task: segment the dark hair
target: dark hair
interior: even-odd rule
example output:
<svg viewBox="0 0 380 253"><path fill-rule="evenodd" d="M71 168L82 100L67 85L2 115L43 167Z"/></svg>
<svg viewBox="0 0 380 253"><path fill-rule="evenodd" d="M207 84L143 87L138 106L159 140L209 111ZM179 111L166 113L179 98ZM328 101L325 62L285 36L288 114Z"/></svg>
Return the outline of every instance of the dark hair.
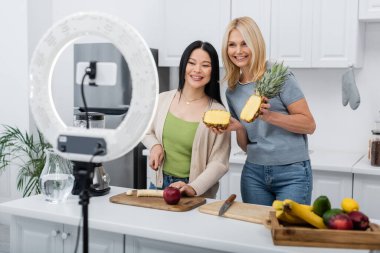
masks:
<svg viewBox="0 0 380 253"><path fill-rule="evenodd" d="M219 60L217 52L213 46L210 43L197 40L191 43L184 51L181 57L179 68L179 80L178 91L182 92L185 82L186 67L190 57L191 53L196 49L201 49L208 53L210 57L211 61L211 77L209 82L205 86L204 90L206 95L215 100L221 104L223 104L221 100L220 94L219 75Z"/></svg>

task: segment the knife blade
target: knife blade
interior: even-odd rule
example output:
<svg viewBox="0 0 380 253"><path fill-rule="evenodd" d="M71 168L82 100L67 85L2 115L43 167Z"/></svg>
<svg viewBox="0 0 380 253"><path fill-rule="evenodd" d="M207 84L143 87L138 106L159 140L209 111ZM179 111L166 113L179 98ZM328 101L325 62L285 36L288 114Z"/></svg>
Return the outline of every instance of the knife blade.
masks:
<svg viewBox="0 0 380 253"><path fill-rule="evenodd" d="M232 204L236 197L236 194L231 194L223 204L219 210L218 216L222 216L228 209Z"/></svg>
<svg viewBox="0 0 380 253"><path fill-rule="evenodd" d="M155 189L157 190L158 189L157 185L158 179L158 167L155 174Z"/></svg>

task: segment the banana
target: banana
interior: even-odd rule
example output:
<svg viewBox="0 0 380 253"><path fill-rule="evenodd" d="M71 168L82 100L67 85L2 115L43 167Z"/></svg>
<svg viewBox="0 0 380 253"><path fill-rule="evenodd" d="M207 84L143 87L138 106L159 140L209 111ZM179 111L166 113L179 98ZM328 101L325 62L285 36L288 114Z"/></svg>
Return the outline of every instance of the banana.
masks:
<svg viewBox="0 0 380 253"><path fill-rule="evenodd" d="M287 223L292 224L298 225L307 224L306 222L299 218L285 212L283 208L284 206L283 201L277 200L276 200L272 203L272 207L276 210L276 215L277 219ZM310 206L306 206L305 204L305 208L309 208L310 210Z"/></svg>
<svg viewBox="0 0 380 253"><path fill-rule="evenodd" d="M288 213L283 210L276 210L276 215L277 219L278 219L289 224L300 225L304 225L308 223L298 217L292 215Z"/></svg>
<svg viewBox="0 0 380 253"><path fill-rule="evenodd" d="M274 200L272 204L272 207L276 210L283 210L283 201L279 200Z"/></svg>
<svg viewBox="0 0 380 253"><path fill-rule="evenodd" d="M283 201L284 207L284 211L292 215L300 218L313 226L321 229L326 228L322 218L314 213L309 209L294 201L287 199Z"/></svg>
<svg viewBox="0 0 380 253"><path fill-rule="evenodd" d="M272 204L272 207L276 210L282 210L284 205L283 201L279 200L274 200ZM311 211L313 210L313 206L309 205L302 204L298 204L304 207L306 209Z"/></svg>

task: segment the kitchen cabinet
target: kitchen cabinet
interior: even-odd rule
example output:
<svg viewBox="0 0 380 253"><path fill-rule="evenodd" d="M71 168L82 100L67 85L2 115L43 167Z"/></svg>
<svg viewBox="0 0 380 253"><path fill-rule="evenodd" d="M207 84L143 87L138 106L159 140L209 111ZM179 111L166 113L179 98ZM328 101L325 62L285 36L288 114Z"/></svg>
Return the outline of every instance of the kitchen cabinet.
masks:
<svg viewBox="0 0 380 253"><path fill-rule="evenodd" d="M378 167L371 166L367 156L364 156L353 168L354 177L353 186L353 196L358 202L360 206L360 210L370 217L376 219L380 219L380 202L378 201L380 193L380 168Z"/></svg>
<svg viewBox="0 0 380 253"><path fill-rule="evenodd" d="M190 1L184 0L163 0L164 10L164 21L163 42L159 51L159 66L179 66L181 56L186 47L192 42L196 40L208 41L215 47L220 57L220 64L221 62L221 52L222 36L227 25L230 19L230 0L207 0L209 1L197 0Z"/></svg>
<svg viewBox="0 0 380 253"><path fill-rule="evenodd" d="M362 51L364 26L359 23L357 18L358 6L358 0L333 0L335 1L321 0L306 1L298 0L273 0L271 11L271 53L270 58L279 61L283 61L291 67L297 68L348 67L352 65L356 67L361 67L362 63Z"/></svg>
<svg viewBox="0 0 380 253"><path fill-rule="evenodd" d="M353 177L351 172L322 171L313 170L313 180L312 203L318 197L322 195L328 196L332 207L335 208L340 208L341 202L343 198L348 197L352 197L352 179Z"/></svg>
<svg viewBox="0 0 380 253"><path fill-rule="evenodd" d="M380 21L380 1L378 0L359 0L359 20L366 21Z"/></svg>
<svg viewBox="0 0 380 253"><path fill-rule="evenodd" d="M15 244L11 244L11 252L21 252L58 253L70 253L74 252L77 234L77 227L54 222L52 222L16 216L13 216L11 224L11 241L19 243ZM96 230L90 230L89 235L90 239L89 244L89 251L96 253L120 253L124 252L123 246L124 242L123 235L114 233ZM78 252L82 252L83 247L81 235L78 247Z"/></svg>
<svg viewBox="0 0 380 253"><path fill-rule="evenodd" d="M380 219L380 204L379 200L380 190L380 175L356 174L354 174L354 186L353 197L360 205L360 210L368 216L374 219Z"/></svg>
<svg viewBox="0 0 380 253"><path fill-rule="evenodd" d="M271 50L270 57L273 59L284 62L291 67L311 67L312 25L312 1L294 0L272 0L271 21Z"/></svg>
<svg viewBox="0 0 380 253"><path fill-rule="evenodd" d="M196 247L195 245L191 246L188 246L175 243L173 241L167 242L156 240L152 240L144 238L131 236L126 236L126 248L125 252L127 253L131 252L136 253L176 253L180 252L193 253L222 253L225 251L215 250L209 249Z"/></svg>
<svg viewBox="0 0 380 253"><path fill-rule="evenodd" d="M358 21L359 0L314 0L310 1L296 0L213 0L205 2L198 0L190 2L183 0L179 1L173 0L164 0L165 15L163 37L165 42L160 46L160 66L178 66L182 52L189 43L197 39L209 41L215 46L221 59L221 44L223 35L228 22L234 18L241 16L250 16L257 22L263 34L267 49L267 59L274 61L283 61L291 68L343 68L351 66L362 67L364 25ZM198 18L192 18L195 12Z"/></svg>
<svg viewBox="0 0 380 253"><path fill-rule="evenodd" d="M218 193L219 193L220 199L224 200L228 198L232 193L236 194L236 201L238 201L242 202L241 192L240 187L240 183L243 166L245 164L234 163L230 163L229 171L224 175L220 181L220 185Z"/></svg>
<svg viewBox="0 0 380 253"><path fill-rule="evenodd" d="M267 59L269 59L270 53L270 45L271 47L270 38L270 29L271 5L271 1L265 0L231 0L231 20L235 18L244 16L248 16L254 19L257 24L260 28L266 44L266 53Z"/></svg>

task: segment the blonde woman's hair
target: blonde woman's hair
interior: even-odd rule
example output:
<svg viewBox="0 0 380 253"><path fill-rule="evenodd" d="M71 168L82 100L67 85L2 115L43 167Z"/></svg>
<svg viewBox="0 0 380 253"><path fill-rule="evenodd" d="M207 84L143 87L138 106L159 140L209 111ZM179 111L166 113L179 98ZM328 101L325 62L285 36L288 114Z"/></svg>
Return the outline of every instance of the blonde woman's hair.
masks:
<svg viewBox="0 0 380 253"><path fill-rule="evenodd" d="M235 65L230 59L227 52L228 50L228 42L231 31L235 29L240 32L246 44L252 53L252 57L251 62L249 68L250 73L253 73L253 79L249 81L255 82L260 79L266 70L266 53L265 42L262 35L260 30L256 23L252 18L248 17L240 17L232 20L227 27L223 38L222 47L222 57L225 69L225 76L223 81L228 81L228 86L231 90L235 88L240 77L240 68Z"/></svg>

